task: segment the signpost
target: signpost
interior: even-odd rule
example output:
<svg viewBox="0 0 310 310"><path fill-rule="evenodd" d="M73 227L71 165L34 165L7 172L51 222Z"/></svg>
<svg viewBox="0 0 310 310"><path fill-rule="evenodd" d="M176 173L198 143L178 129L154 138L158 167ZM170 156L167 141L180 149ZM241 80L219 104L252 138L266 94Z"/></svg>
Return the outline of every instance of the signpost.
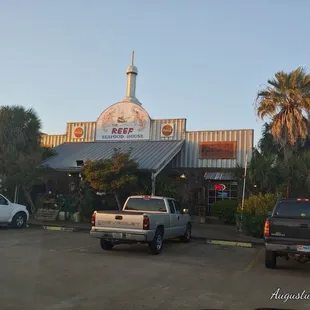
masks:
<svg viewBox="0 0 310 310"><path fill-rule="evenodd" d="M245 167L244 172L243 189L242 195L241 210L241 222L242 224L243 214L244 205L245 195L246 180L247 172L248 155L248 154L246 152L245 157ZM242 231L242 228L240 224L239 232L240 231Z"/></svg>

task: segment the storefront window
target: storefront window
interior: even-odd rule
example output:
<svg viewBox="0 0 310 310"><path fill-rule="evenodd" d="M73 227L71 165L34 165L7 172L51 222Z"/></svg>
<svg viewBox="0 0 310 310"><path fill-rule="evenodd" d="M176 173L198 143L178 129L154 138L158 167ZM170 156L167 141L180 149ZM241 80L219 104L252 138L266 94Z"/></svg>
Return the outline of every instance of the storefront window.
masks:
<svg viewBox="0 0 310 310"><path fill-rule="evenodd" d="M213 182L209 184L208 197L208 211L210 211L210 208L212 204L219 200L235 200L237 199L238 191L238 186L236 182L227 182L215 183ZM219 190L222 188L224 190Z"/></svg>

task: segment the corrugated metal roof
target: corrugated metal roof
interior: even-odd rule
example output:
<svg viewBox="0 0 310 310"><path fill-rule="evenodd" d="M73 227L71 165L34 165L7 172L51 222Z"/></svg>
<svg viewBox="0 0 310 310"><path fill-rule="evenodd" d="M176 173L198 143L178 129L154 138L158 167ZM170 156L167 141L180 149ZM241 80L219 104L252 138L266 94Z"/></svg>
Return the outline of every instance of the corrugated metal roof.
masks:
<svg viewBox="0 0 310 310"><path fill-rule="evenodd" d="M54 148L57 154L43 162L42 165L47 166L53 169L62 170L76 170L80 169L77 165L76 160L97 160L109 158L113 155L114 149L118 149L122 152L127 152L131 149L131 158L135 160L139 165L139 169L153 171L157 171L168 164L179 152L181 150L184 141L123 141L119 142L90 142L68 143L64 143Z"/></svg>
<svg viewBox="0 0 310 310"><path fill-rule="evenodd" d="M232 181L236 179L236 178L233 173L227 172L206 172L204 176L204 179L209 180L215 180Z"/></svg>
<svg viewBox="0 0 310 310"><path fill-rule="evenodd" d="M248 153L248 160L252 159L251 158L253 147L254 131L250 129L230 130L206 131L187 131L185 134L185 144L181 151L173 161L173 167L181 169L182 168L215 168L219 169L226 168L235 168L236 165L245 166L245 154ZM199 146L201 142L226 142L229 141L237 141L236 159L200 159L200 153Z"/></svg>

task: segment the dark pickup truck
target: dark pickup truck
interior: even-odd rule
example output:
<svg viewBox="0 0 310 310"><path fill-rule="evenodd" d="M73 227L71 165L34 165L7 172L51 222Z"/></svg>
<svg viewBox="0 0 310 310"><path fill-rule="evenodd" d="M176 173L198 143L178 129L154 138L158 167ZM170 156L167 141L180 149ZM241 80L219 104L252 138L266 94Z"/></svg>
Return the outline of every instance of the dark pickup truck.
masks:
<svg viewBox="0 0 310 310"><path fill-rule="evenodd" d="M299 198L293 199L282 199L278 201L270 215L266 220L264 229L265 249L265 264L266 268L276 268L277 257L283 257L286 259L294 259L301 263L304 263L308 261L310 257L310 203L309 199Z"/></svg>

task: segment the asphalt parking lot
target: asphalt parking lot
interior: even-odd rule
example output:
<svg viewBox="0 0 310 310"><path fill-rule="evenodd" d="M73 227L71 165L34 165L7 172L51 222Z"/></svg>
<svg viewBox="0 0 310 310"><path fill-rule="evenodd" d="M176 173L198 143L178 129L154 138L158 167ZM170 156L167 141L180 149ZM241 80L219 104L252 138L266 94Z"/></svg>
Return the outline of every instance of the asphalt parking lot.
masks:
<svg viewBox="0 0 310 310"><path fill-rule="evenodd" d="M249 310L261 307L272 307L280 309L310 309L310 300L270 300L271 295L279 288L281 293L297 294L305 290L310 294L310 264L301 265L296 262L282 261L278 270L267 270L264 266L263 248L240 248L225 246L208 245L198 240L187 245L174 240L166 243L161 255L153 256L148 253L146 246L141 245L129 246L119 246L109 252L101 250L98 241L93 239L86 233L61 232L27 228L23 230L0 229L0 279L1 283L0 298L1 309L26 309L50 310L73 309L83 310L122 309L227 309Z"/></svg>

